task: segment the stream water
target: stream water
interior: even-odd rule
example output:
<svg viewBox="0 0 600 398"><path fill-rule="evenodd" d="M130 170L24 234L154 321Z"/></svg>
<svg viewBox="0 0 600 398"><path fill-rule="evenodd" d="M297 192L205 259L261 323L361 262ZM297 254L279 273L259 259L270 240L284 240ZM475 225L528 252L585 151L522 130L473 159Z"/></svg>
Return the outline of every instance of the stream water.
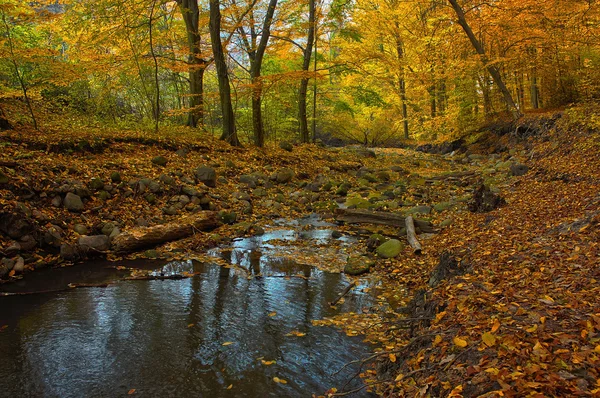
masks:
<svg viewBox="0 0 600 398"><path fill-rule="evenodd" d="M359 312L374 305L376 299L360 285L336 308L328 305L349 283L342 274L328 273L278 257L279 244L297 237L298 224L275 230L260 237L237 240L229 248L212 250L209 254L227 260L233 267L227 268L208 262L188 261L164 263L146 261L114 263L109 264L152 269L161 274L196 272L197 276L180 280L121 280L129 272L107 267L107 263L98 262L32 273L19 282L1 287L3 291L24 292L61 288L70 283L89 283L114 282L105 288L80 288L62 292L0 297L0 397L111 397L132 394L151 397L305 397L322 394L332 386L341 389L358 371L351 366L336 374L346 363L368 355L372 347L362 342L360 337L349 337L334 328L312 326L311 321L344 312ZM304 238L325 243L332 233L317 223L306 231ZM351 389L361 385L361 381L354 379L345 388ZM351 238L342 238L342 244L351 245ZM352 396L370 396L364 390Z"/></svg>

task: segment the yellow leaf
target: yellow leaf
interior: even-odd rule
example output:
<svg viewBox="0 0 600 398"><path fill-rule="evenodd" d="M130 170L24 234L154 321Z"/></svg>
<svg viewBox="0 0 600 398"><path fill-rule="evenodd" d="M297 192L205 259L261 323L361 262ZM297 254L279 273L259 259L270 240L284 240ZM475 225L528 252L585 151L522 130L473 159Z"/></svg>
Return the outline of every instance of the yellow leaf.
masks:
<svg viewBox="0 0 600 398"><path fill-rule="evenodd" d="M273 380L274 382L282 384L287 384L287 381L283 379L277 378L279 377L274 377Z"/></svg>
<svg viewBox="0 0 600 398"><path fill-rule="evenodd" d="M486 332L487 333L483 333L482 338L483 342L488 346L491 347L495 345L496 343L496 338L492 333Z"/></svg>
<svg viewBox="0 0 600 398"><path fill-rule="evenodd" d="M274 360L267 361L265 360L261 360L262 364L266 366L269 366L276 363L276 361Z"/></svg>
<svg viewBox="0 0 600 398"><path fill-rule="evenodd" d="M403 379L404 375L402 374L398 374L396 378L395 377L395 381L399 381Z"/></svg>
<svg viewBox="0 0 600 398"><path fill-rule="evenodd" d="M456 346L461 347L463 348L467 346L468 344L466 340L461 338L457 336L453 338L453 341Z"/></svg>
<svg viewBox="0 0 600 398"><path fill-rule="evenodd" d="M498 375L499 374L499 370L496 368L492 368L494 367L486 369L485 368L485 372L488 373L495 375Z"/></svg>
<svg viewBox="0 0 600 398"><path fill-rule="evenodd" d="M537 324L534 325L526 329L527 332L532 333L536 331L538 327Z"/></svg>
<svg viewBox="0 0 600 398"><path fill-rule="evenodd" d="M291 336L302 337L306 335L306 333L300 332L296 330L295 330L286 334L286 336Z"/></svg>
<svg viewBox="0 0 600 398"><path fill-rule="evenodd" d="M232 389L233 385L234 384L230 384L226 389L228 390Z"/></svg>
<svg viewBox="0 0 600 398"><path fill-rule="evenodd" d="M435 339L434 340L433 345L436 346L440 343L442 342L442 336L440 335L436 335Z"/></svg>
<svg viewBox="0 0 600 398"><path fill-rule="evenodd" d="M268 314L269 317L272 317L278 314L274 311Z"/></svg>
<svg viewBox="0 0 600 398"><path fill-rule="evenodd" d="M225 342L221 345L226 346L230 345L235 343L234 342Z"/></svg>
<svg viewBox="0 0 600 398"><path fill-rule="evenodd" d="M444 312L437 313L435 316L437 322L438 322L445 316L446 312L447 311L442 311Z"/></svg>
<svg viewBox="0 0 600 398"><path fill-rule="evenodd" d="M186 326L189 328L190 328L194 326L194 323L191 323Z"/></svg>
<svg viewBox="0 0 600 398"><path fill-rule="evenodd" d="M394 363L396 362L396 358L397 359L395 354L391 353L390 352L389 357L390 361Z"/></svg>
<svg viewBox="0 0 600 398"><path fill-rule="evenodd" d="M594 350L596 353L600 354L600 345L597 345Z"/></svg>
<svg viewBox="0 0 600 398"><path fill-rule="evenodd" d="M499 328L500 327L500 323L498 319L495 319L494 322L493 327L492 325L491 333L495 333Z"/></svg>

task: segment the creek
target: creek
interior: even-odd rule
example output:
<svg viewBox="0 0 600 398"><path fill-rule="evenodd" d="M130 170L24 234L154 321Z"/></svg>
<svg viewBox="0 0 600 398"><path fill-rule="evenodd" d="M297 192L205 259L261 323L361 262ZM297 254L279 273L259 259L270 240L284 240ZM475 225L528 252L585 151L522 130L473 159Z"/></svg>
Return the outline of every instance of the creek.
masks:
<svg viewBox="0 0 600 398"><path fill-rule="evenodd" d="M286 244L300 238L314 242L316 252L331 239L331 225L314 218L290 222L278 221L263 236L237 239L230 245L209 251L215 262L190 260L167 262L140 260L111 263L97 261L66 268L40 270L25 276L21 281L0 287L3 292L19 293L59 289L71 283L111 283L105 288L79 288L66 291L0 297L0 395L8 397L109 397L131 394L152 397L308 397L325 393L331 387L354 389L363 383L355 377L358 368L350 366L336 374L348 362L367 356L374 350L359 337L349 337L337 329L312 325L312 321L346 312L362 312L376 305L374 284L364 280L334 308L329 305L350 282L343 274L325 272L310 264L302 264L279 254L286 251ZM123 280L131 271L122 267L150 270L155 275L194 273L193 277L177 280ZM354 238L343 236L338 244L350 249ZM363 390L351 396L371 396ZM228 266L217 265L217 258Z"/></svg>

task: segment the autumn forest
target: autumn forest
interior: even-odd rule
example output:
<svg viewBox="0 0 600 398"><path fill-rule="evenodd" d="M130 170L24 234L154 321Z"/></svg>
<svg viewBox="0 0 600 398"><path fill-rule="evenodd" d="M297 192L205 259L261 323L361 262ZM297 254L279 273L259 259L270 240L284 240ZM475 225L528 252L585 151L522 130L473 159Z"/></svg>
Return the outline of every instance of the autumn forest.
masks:
<svg viewBox="0 0 600 398"><path fill-rule="evenodd" d="M0 0L0 396L289 397L591 397L600 395L600 2L593 0Z"/></svg>

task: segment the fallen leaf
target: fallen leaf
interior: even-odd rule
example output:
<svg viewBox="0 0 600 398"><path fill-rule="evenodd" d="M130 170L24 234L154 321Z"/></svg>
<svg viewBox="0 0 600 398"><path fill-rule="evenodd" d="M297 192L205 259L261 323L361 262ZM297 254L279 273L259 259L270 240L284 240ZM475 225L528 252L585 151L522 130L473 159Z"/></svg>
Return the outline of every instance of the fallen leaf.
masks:
<svg viewBox="0 0 600 398"><path fill-rule="evenodd" d="M440 343L442 342L442 336L440 335L436 335L435 339L434 340L433 345L436 346Z"/></svg>
<svg viewBox="0 0 600 398"><path fill-rule="evenodd" d="M492 325L491 333L495 333L499 328L501 326L499 321L500 320L496 319L494 321L493 327Z"/></svg>
<svg viewBox="0 0 600 398"><path fill-rule="evenodd" d="M136 389L131 389L128 391L128 395L133 395L136 391Z"/></svg>
<svg viewBox="0 0 600 398"><path fill-rule="evenodd" d="M235 343L234 342L225 342L221 345L226 346L230 345Z"/></svg>
<svg viewBox="0 0 600 398"><path fill-rule="evenodd" d="M600 354L600 345L597 345L594 350L596 353Z"/></svg>
<svg viewBox="0 0 600 398"><path fill-rule="evenodd" d="M274 382L282 384L287 384L287 381L283 379L277 378L279 377L274 377L273 380Z"/></svg>
<svg viewBox="0 0 600 398"><path fill-rule="evenodd" d="M484 333L483 332L482 338L483 342L488 346L491 347L495 345L496 343L496 338L492 333L488 332Z"/></svg>
<svg viewBox="0 0 600 398"><path fill-rule="evenodd" d="M456 346L461 347L463 348L467 346L468 344L466 340L461 338L457 336L453 338L453 341Z"/></svg>
<svg viewBox="0 0 600 398"><path fill-rule="evenodd" d="M276 363L276 360L272 360L268 361L264 360L261 360L262 364L266 366L269 366Z"/></svg>
<svg viewBox="0 0 600 398"><path fill-rule="evenodd" d="M397 359L395 354L394 353L390 353L389 356L390 361L394 363L396 362L396 358Z"/></svg>
<svg viewBox="0 0 600 398"><path fill-rule="evenodd" d="M277 312L274 311L268 314L269 317L273 317L273 316L277 315Z"/></svg>
<svg viewBox="0 0 600 398"><path fill-rule="evenodd" d="M189 328L190 328L194 326L194 323L191 323L186 326Z"/></svg>
<svg viewBox="0 0 600 398"><path fill-rule="evenodd" d="M286 336L291 336L302 337L306 335L307 334L302 332L295 330L286 334Z"/></svg>
<svg viewBox="0 0 600 398"><path fill-rule="evenodd" d="M233 385L234 384L230 384L226 389L228 390L232 389Z"/></svg>
<svg viewBox="0 0 600 398"><path fill-rule="evenodd" d="M10 277L14 276L15 275L15 271L14 269L10 271L8 275Z"/></svg>

